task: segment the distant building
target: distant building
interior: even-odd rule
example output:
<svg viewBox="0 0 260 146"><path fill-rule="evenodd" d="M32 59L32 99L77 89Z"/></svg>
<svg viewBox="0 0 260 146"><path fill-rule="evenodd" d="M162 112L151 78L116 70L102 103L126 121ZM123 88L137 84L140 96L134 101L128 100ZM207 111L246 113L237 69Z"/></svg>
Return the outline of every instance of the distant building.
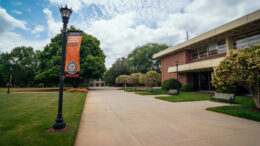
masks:
<svg viewBox="0 0 260 146"><path fill-rule="evenodd" d="M98 80L91 81L90 84L89 82L90 87L101 87L105 86L105 81L103 81L100 79Z"/></svg>
<svg viewBox="0 0 260 146"><path fill-rule="evenodd" d="M162 82L168 79L176 78L176 61L180 62L179 63L178 71L179 73L179 80L182 85L189 84L193 85L193 88L197 90L214 90L214 87L210 84L211 78L211 73L214 67L218 66L220 62L224 59L226 55L230 50L237 49L242 49L250 46L260 44L260 10L257 11L214 29L177 45L169 48L158 53L153 56L154 59L160 59L161 61Z"/></svg>

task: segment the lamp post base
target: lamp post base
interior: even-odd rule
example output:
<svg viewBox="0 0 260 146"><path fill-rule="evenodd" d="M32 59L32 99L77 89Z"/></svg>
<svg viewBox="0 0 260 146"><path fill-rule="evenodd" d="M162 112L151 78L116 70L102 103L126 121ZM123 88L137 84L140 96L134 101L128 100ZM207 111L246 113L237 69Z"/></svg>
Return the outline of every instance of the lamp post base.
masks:
<svg viewBox="0 0 260 146"><path fill-rule="evenodd" d="M58 130L64 129L66 127L66 123L64 122L63 118L59 119L56 119L56 120L52 127L53 129Z"/></svg>

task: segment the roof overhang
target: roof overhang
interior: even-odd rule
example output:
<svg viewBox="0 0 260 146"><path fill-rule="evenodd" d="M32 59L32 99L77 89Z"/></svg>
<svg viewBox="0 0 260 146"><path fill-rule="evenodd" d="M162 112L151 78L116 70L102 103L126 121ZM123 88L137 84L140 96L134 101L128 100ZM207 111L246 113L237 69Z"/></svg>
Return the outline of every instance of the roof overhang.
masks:
<svg viewBox="0 0 260 146"><path fill-rule="evenodd" d="M219 65L219 63L226 57L220 57L222 58L218 58L202 61L180 65L178 67L178 72L191 72L200 70L204 70L211 69ZM173 67L169 67L168 70L169 73L176 73L177 71L177 70L176 66L171 66Z"/></svg>
<svg viewBox="0 0 260 146"><path fill-rule="evenodd" d="M153 59L157 59L161 58L170 54L172 54L178 51L180 51L194 44L205 40L216 36L224 33L228 33L229 31L245 25L252 22L259 20L260 20L260 10L258 10L256 11L233 21L223 25L219 27L207 32L196 37L184 42L157 53L153 55Z"/></svg>

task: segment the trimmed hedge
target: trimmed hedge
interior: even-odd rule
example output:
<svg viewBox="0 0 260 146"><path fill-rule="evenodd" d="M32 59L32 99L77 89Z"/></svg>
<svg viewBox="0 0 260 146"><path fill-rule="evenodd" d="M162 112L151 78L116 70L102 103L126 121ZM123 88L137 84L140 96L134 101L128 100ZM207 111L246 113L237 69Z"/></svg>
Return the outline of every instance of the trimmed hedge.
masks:
<svg viewBox="0 0 260 146"><path fill-rule="evenodd" d="M164 90L177 89L177 80L175 79L168 79L170 80L166 80L163 82L162 89ZM179 88L181 88L181 85L179 81L178 80Z"/></svg>
<svg viewBox="0 0 260 146"><path fill-rule="evenodd" d="M192 85L188 84L184 85L180 88L180 91L193 91L193 89Z"/></svg>
<svg viewBox="0 0 260 146"><path fill-rule="evenodd" d="M235 93L235 88L233 87L221 88L223 87L219 87L216 89L216 93Z"/></svg>

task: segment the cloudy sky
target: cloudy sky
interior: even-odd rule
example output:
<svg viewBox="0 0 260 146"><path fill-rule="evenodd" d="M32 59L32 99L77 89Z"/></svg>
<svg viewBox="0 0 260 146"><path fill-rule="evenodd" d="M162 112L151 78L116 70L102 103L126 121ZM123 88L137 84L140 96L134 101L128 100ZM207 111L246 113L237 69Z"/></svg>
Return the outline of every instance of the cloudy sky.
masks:
<svg viewBox="0 0 260 146"><path fill-rule="evenodd" d="M187 30L191 38L247 14L260 9L260 0L167 0L0 0L0 52L6 52L17 46L31 46L35 49L41 50L44 46L50 42L50 39L58 33L62 26L61 19L58 7L63 4L66 4L74 10L70 20L69 25L73 25L98 38L101 42L101 47L104 51L106 56L106 65L108 69L118 57L125 56L137 46L150 42L165 43L169 45L174 45L185 41Z"/></svg>

